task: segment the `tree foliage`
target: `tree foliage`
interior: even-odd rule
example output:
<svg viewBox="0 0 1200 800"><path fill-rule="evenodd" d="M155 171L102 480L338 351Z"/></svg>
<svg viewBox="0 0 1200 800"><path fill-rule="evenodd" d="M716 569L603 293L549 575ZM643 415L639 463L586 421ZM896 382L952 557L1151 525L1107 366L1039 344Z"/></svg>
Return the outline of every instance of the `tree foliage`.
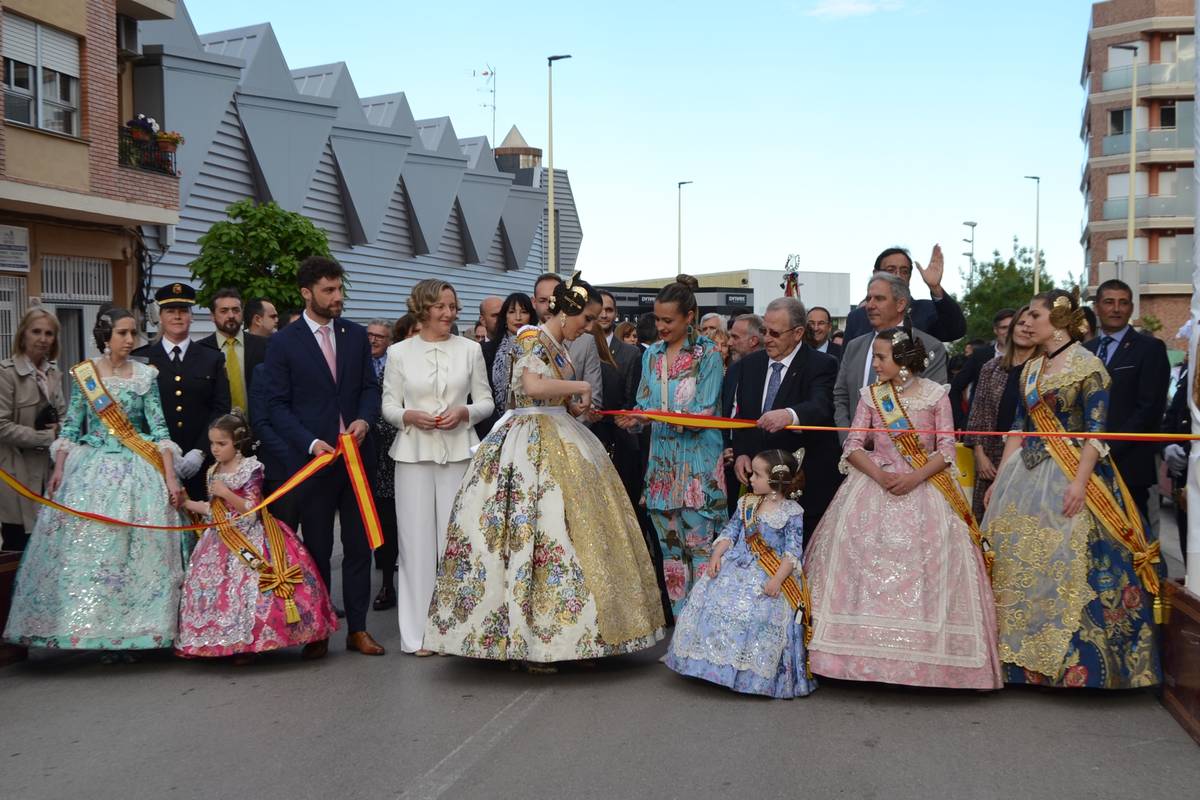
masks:
<svg viewBox="0 0 1200 800"><path fill-rule="evenodd" d="M1002 308L1019 308L1029 302L1033 295L1034 272L1032 248L1023 247L1014 236L1012 255L1006 260L998 250L994 251L991 262L977 262L969 282L970 288L963 297L961 304L967 323L966 339L992 339L992 316ZM1043 258L1040 265L1040 291L1056 288L1053 280L1047 272Z"/></svg>
<svg viewBox="0 0 1200 800"><path fill-rule="evenodd" d="M296 283L298 264L311 255L330 256L327 235L301 214L284 210L273 202L261 204L249 198L230 205L226 211L228 219L217 222L198 240L201 250L199 257L190 265L191 273L200 283L197 301L207 306L216 290L226 287L238 288L244 298L263 298L282 308L297 308L303 304Z"/></svg>

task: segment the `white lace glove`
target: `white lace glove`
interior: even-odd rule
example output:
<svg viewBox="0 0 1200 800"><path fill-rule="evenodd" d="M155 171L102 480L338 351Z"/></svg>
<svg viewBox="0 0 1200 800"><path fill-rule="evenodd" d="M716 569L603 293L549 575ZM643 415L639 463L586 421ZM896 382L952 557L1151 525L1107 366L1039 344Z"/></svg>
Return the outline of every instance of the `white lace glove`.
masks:
<svg viewBox="0 0 1200 800"><path fill-rule="evenodd" d="M175 470L179 479L186 481L198 473L203 465L204 455L202 451L198 449L193 449L175 462Z"/></svg>
<svg viewBox="0 0 1200 800"><path fill-rule="evenodd" d="M1164 459L1167 465L1169 474L1176 476L1180 476L1186 473L1188 462L1188 454L1179 443L1174 443L1167 446L1164 451Z"/></svg>

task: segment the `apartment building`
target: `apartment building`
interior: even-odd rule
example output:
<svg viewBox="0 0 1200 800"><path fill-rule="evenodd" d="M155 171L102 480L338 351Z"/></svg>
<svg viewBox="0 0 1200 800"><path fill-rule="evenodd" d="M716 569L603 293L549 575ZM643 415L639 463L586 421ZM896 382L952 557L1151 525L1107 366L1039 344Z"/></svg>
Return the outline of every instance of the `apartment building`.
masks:
<svg viewBox="0 0 1200 800"><path fill-rule="evenodd" d="M1118 263L1128 258L1127 219L1129 208L1129 158L1134 129L1136 137L1134 269L1123 269L1122 278L1134 278L1140 287L1140 314L1144 323L1151 315L1163 324L1157 335L1179 347L1174 335L1188 318L1192 289L1194 220L1195 0L1111 0L1093 4L1081 77L1086 94L1080 134L1086 146L1081 185L1085 200L1085 217L1082 237L1089 283L1093 287L1122 269ZM1134 59L1137 63L1137 108L1132 108Z"/></svg>
<svg viewBox="0 0 1200 800"><path fill-rule="evenodd" d="M54 308L63 326L60 362L69 365L85 355L98 306L107 301L129 306L140 294L139 283L147 273L150 255L142 243L141 226L172 226L178 222L179 190L173 155L159 148L157 140L134 141L124 126L136 107L130 64L138 55L138 21L171 19L176 11L176 0L1 0L0 5L0 52L3 56L0 126L0 358L9 356L18 319L32 302Z"/></svg>

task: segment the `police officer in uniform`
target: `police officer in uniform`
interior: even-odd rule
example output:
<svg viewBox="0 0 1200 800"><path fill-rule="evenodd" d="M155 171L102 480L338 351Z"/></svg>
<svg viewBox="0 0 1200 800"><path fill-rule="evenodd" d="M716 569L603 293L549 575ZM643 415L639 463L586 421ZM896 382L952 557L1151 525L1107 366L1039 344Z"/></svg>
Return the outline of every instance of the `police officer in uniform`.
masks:
<svg viewBox="0 0 1200 800"><path fill-rule="evenodd" d="M134 351L133 356L143 358L158 370L158 382L165 418L173 440L185 455L175 465L183 487L190 498L200 500L206 499L205 468L212 462L208 441L208 428L211 422L231 410L230 389L221 351L192 342L189 338L193 306L196 301L195 288L183 283L173 283L160 288L154 296L159 309L159 336L149 344Z"/></svg>

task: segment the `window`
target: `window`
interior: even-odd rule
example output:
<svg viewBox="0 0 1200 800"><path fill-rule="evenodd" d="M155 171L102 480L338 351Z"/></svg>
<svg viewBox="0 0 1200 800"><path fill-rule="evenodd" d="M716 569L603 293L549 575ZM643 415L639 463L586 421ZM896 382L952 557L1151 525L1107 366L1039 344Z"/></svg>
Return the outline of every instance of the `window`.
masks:
<svg viewBox="0 0 1200 800"><path fill-rule="evenodd" d="M1107 261L1125 260L1127 256L1127 240L1123 237L1118 239L1111 239L1106 242ZM1134 245L1134 260L1141 262L1147 261L1149 252L1148 239L1144 237L1136 237Z"/></svg>
<svg viewBox="0 0 1200 800"><path fill-rule="evenodd" d="M1128 50L1121 49L1117 46L1109 46L1108 51L1108 69L1112 70L1132 67L1134 54ZM1137 59L1139 66L1149 63L1149 47L1147 42L1135 41L1124 43L1124 46L1137 46Z"/></svg>
<svg viewBox="0 0 1200 800"><path fill-rule="evenodd" d="M1128 196L1129 172L1112 173L1107 176L1107 198L1112 199L1126 198ZM1135 187L1136 197L1147 197L1149 186L1149 174L1144 171L1138 171L1135 177Z"/></svg>
<svg viewBox="0 0 1200 800"><path fill-rule="evenodd" d="M1158 178L1158 187L1157 196L1173 197L1177 195L1177 186L1178 172L1173 170L1166 170L1159 173Z"/></svg>
<svg viewBox="0 0 1200 800"><path fill-rule="evenodd" d="M79 135L79 96L80 54L79 41L74 37L11 14L3 16L3 48L5 115L7 120L71 135Z"/></svg>
<svg viewBox="0 0 1200 800"><path fill-rule="evenodd" d="M1163 103L1160 109L1160 122L1159 127L1163 129L1174 129L1176 126L1176 105L1174 101L1168 101Z"/></svg>
<svg viewBox="0 0 1200 800"><path fill-rule="evenodd" d="M1130 133L1130 108L1110 109L1109 114L1109 135L1126 135ZM1137 125L1139 130L1147 130L1148 114L1148 106L1139 105L1137 111Z"/></svg>

